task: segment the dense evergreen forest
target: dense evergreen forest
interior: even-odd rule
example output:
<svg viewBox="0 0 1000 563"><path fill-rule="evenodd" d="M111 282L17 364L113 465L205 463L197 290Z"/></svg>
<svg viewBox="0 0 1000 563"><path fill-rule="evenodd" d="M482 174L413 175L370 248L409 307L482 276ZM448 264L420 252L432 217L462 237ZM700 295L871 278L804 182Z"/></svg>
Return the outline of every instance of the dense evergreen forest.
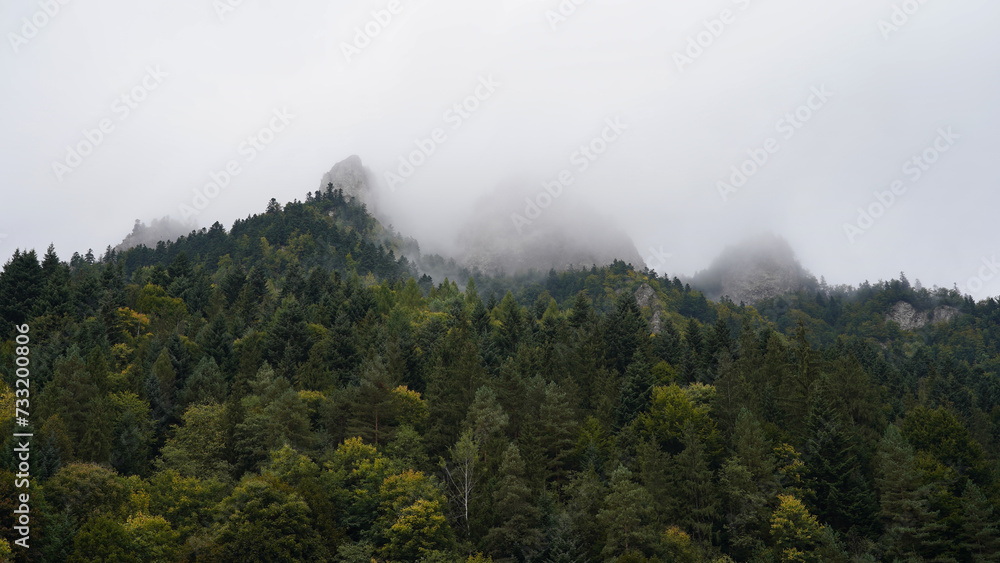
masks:
<svg viewBox="0 0 1000 563"><path fill-rule="evenodd" d="M1000 303L995 299L976 302L954 290L915 288L906 279L788 294L752 306L708 299L679 280L621 263L560 272L434 281L402 254L401 240L340 191L329 189L237 222L228 231L219 223L173 242L63 260L55 252L18 251L0 273L0 401L5 444L0 460L0 557L15 561L262 561L425 562L1000 561ZM31 547L14 546L18 443L12 433L31 432ZM16 326L30 325L31 427L14 426ZM900 300L920 310L949 305L959 311L954 319L907 332L885 316Z"/></svg>

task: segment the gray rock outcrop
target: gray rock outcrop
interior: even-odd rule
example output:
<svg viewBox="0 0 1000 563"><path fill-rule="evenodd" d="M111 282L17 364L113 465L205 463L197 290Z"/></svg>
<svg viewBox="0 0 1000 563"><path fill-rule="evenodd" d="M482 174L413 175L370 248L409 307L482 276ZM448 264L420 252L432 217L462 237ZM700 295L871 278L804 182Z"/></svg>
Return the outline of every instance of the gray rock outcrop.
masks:
<svg viewBox="0 0 1000 563"><path fill-rule="evenodd" d="M919 310L909 303L902 301L898 301L885 316L886 321L896 322L904 330L916 330L931 324L950 322L959 316L959 310L950 306L940 306L930 310Z"/></svg>
<svg viewBox="0 0 1000 563"><path fill-rule="evenodd" d="M350 196L366 204L373 213L376 202L375 193L370 187L372 183L370 181L371 173L363 164L359 156L352 155L335 164L332 169L323 175L320 184L320 190L324 192L331 183L334 189L342 189L345 196Z"/></svg>
<svg viewBox="0 0 1000 563"><path fill-rule="evenodd" d="M663 307L661 301L656 297L655 290L648 284L643 282L636 290L635 295L636 301L640 308L645 309L650 309L652 313L649 323L650 330L654 334L658 334L662 331L663 315Z"/></svg>

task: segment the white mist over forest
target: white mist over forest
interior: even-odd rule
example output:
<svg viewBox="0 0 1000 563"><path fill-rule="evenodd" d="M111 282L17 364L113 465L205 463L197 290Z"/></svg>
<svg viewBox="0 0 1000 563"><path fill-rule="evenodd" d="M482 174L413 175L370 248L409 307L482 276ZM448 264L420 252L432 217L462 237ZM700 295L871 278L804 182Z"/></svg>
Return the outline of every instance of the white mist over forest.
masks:
<svg viewBox="0 0 1000 563"><path fill-rule="evenodd" d="M397 230L418 240L423 251L462 256L479 226L497 220L519 237L511 214L522 214L555 181L563 188L537 220L572 224L566 231L535 230L517 243L487 237L506 248L534 248L542 237L558 248L560 236L584 245L627 235L639 257L658 272L691 276L707 267L724 248L766 231L784 237L805 269L836 284L908 275L926 285L958 286L978 297L1000 294L1000 275L988 267L1000 249L995 226L998 192L991 187L998 121L1000 39L994 31L1000 7L989 1L812 3L744 0L682 5L645 0L627 3L508 0L486 4L424 0L338 4L181 0L160 11L120 0L60 4L56 14L40 16L37 2L12 4L0 18L7 43L0 51L2 143L0 253L5 261L18 248L45 249L51 241L62 258L119 244L138 219L147 224L166 215L205 227L262 212L268 200L303 199L332 165L356 153L381 182L380 205Z"/></svg>

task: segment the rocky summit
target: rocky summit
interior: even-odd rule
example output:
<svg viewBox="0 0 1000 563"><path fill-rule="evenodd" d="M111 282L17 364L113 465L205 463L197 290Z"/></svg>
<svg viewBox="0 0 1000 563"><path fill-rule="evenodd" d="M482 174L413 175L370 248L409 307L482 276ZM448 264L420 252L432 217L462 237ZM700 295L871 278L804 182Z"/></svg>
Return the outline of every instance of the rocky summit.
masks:
<svg viewBox="0 0 1000 563"><path fill-rule="evenodd" d="M721 255L705 270L696 274L692 280L692 285L703 291L709 299L730 298L733 302L751 304L789 292L817 286L816 279L800 265L787 240L774 235L762 235L725 249Z"/></svg>
<svg viewBox="0 0 1000 563"><path fill-rule="evenodd" d="M343 190L345 196L349 196L367 204L370 210L375 203L375 192L369 187L373 184L370 182L371 172L364 166L360 157L356 155L352 155L332 166L330 171L324 174L320 182L320 189L324 190L332 183L334 190L339 189Z"/></svg>

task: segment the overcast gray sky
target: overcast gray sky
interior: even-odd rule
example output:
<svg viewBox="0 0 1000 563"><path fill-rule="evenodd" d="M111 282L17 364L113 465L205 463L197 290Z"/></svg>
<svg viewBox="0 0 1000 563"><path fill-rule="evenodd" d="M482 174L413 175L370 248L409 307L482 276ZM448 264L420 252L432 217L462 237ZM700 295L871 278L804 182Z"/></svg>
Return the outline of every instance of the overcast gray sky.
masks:
<svg viewBox="0 0 1000 563"><path fill-rule="evenodd" d="M426 251L446 251L478 197L511 177L551 183L565 170L572 180L549 205L575 199L589 202L624 227L653 268L673 274L693 274L740 237L767 229L787 238L807 268L833 283L855 283L906 274L928 286L958 284L977 297L1000 294L1000 275L987 266L999 252L997 165L1000 86L1000 3L984 0L714 0L706 2L579 0L367 0L356 2L245 0L177 0L156 5L120 0L10 0L0 17L5 44L0 47L0 190L0 260L18 248L43 249L52 241L61 257L119 243L133 223L204 206L194 218L201 227L263 211L268 199L303 199L335 162L357 153L388 187L381 200L398 230L417 237ZM196 198L213 176L229 184L214 197ZM419 139L429 154L410 156ZM410 173L400 157L419 164Z"/></svg>

